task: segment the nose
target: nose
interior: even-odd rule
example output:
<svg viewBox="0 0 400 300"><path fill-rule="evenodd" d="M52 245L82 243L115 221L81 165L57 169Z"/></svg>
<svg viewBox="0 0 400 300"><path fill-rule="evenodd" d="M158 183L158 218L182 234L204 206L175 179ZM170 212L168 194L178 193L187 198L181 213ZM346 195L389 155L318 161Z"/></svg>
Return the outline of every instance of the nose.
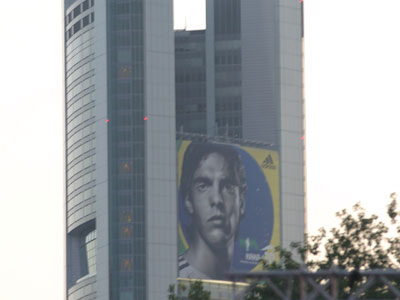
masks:
<svg viewBox="0 0 400 300"><path fill-rule="evenodd" d="M213 186L210 197L210 201L212 206L221 206L223 203L223 197L222 197L220 188L217 186Z"/></svg>

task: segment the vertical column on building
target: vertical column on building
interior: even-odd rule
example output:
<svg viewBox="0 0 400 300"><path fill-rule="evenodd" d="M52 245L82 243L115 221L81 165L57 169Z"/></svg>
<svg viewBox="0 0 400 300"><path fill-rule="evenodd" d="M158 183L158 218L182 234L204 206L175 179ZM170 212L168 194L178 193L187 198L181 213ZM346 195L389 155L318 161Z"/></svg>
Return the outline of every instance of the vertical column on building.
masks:
<svg viewBox="0 0 400 300"><path fill-rule="evenodd" d="M109 250L108 187L108 124L106 121L108 117L107 106L107 41L106 18L106 0L96 0L95 11L94 30L95 68L95 84L96 88L95 92L96 126L96 159L97 173L96 196L96 219L97 241L96 249L97 261L97 300L109 300Z"/></svg>
<svg viewBox="0 0 400 300"><path fill-rule="evenodd" d="M154 300L165 299L168 285L175 282L177 274L177 215L176 192L176 140L175 117L175 78L173 18L173 0L146 0L144 10L144 47L145 117L145 174L146 196L146 230L147 300Z"/></svg>
<svg viewBox="0 0 400 300"><path fill-rule="evenodd" d="M280 0L277 4L277 12L279 16L279 57L280 129L281 177L282 217L281 221L282 225L282 246L288 248L289 244L294 241L302 241L305 230L305 193L304 186L305 182L304 171L304 141L302 83L302 29L301 6L300 1Z"/></svg>
<svg viewBox="0 0 400 300"><path fill-rule="evenodd" d="M216 132L215 102L215 50L214 9L214 0L206 0L206 36L205 40L206 62L206 116L207 136L215 136Z"/></svg>

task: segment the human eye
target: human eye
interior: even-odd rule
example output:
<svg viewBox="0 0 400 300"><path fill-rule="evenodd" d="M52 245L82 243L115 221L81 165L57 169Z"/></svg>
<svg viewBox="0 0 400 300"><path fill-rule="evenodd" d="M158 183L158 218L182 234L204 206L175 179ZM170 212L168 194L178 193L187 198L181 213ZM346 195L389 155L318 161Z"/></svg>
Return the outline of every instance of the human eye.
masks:
<svg viewBox="0 0 400 300"><path fill-rule="evenodd" d="M207 183L207 181L202 180L195 182L195 188L198 192L202 192L200 193L207 191L210 185L210 184Z"/></svg>
<svg viewBox="0 0 400 300"><path fill-rule="evenodd" d="M237 186L231 182L227 182L229 181L223 183L223 189L227 191L228 193L233 194L236 192L236 188Z"/></svg>

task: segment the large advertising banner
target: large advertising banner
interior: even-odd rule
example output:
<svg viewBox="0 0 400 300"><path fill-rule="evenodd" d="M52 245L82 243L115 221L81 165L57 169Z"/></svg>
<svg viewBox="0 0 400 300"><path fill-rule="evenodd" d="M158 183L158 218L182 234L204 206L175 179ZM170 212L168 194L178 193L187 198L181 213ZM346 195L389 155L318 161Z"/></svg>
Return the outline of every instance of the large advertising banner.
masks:
<svg viewBox="0 0 400 300"><path fill-rule="evenodd" d="M178 145L178 213L179 218L178 231L178 276L184 278L210 279L225 280L227 272L248 272L262 268L261 259L270 261L280 259L274 248L280 245L279 168L279 159L277 151L231 144L208 142L198 142L186 140L179 140Z"/></svg>

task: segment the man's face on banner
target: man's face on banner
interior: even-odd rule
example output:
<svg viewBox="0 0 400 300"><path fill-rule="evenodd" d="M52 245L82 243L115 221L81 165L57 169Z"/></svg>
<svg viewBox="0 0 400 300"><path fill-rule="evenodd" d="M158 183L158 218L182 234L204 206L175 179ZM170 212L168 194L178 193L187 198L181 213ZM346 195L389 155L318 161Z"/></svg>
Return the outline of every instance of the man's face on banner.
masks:
<svg viewBox="0 0 400 300"><path fill-rule="evenodd" d="M242 216L244 212L244 204L240 197L239 189L233 167L228 166L227 160L220 153L211 153L201 160L193 176L189 199L185 199L186 206L193 219L195 230L206 243L211 247L215 249L226 247L228 242L235 236Z"/></svg>

